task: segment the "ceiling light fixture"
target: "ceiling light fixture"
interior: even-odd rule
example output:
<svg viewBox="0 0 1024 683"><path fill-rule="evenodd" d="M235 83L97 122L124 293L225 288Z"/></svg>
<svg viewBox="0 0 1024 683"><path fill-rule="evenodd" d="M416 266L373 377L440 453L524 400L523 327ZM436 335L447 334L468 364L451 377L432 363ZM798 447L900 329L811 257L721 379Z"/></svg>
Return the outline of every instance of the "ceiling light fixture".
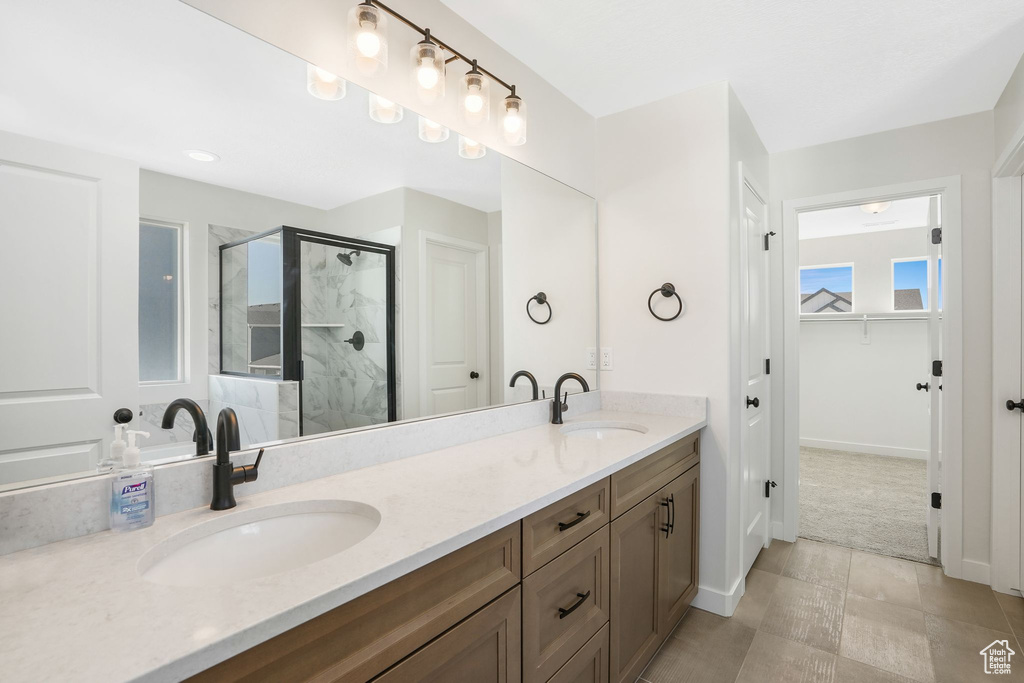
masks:
<svg viewBox="0 0 1024 683"><path fill-rule="evenodd" d="M526 140L526 104L516 92L515 88L454 48L432 35L430 29L422 28L391 8L377 0L364 0L349 11L349 44L359 69L370 76L387 68L387 16L389 15L423 36L423 40L413 46L411 54L412 80L422 101L428 104L435 103L444 97L447 64L460 60L471 66L470 70L460 79L458 107L462 121L473 127L488 123L490 117L490 82L494 81L509 91L509 96L504 98L501 138L509 145L523 145Z"/></svg>
<svg viewBox="0 0 1024 683"><path fill-rule="evenodd" d="M476 140L460 135L459 138L459 156L468 159L479 159L484 157L486 153L486 147Z"/></svg>
<svg viewBox="0 0 1024 683"><path fill-rule="evenodd" d="M419 116L418 123L418 135L421 140L430 143L436 143L446 141L449 137L450 133L449 129L423 116Z"/></svg>
<svg viewBox="0 0 1024 683"><path fill-rule="evenodd" d="M331 101L340 100L346 96L346 81L334 74L311 64L307 64L307 89L310 94L319 99Z"/></svg>
<svg viewBox="0 0 1024 683"><path fill-rule="evenodd" d="M382 9L369 0L366 0L350 10L348 15L349 33L349 43L357 68L366 75L374 75L387 71L388 61L387 18Z"/></svg>
<svg viewBox="0 0 1024 683"><path fill-rule="evenodd" d="M402 120L404 113L404 109L396 103L373 93L369 93L368 108L368 112L371 119L380 123L390 124L398 122Z"/></svg>
<svg viewBox="0 0 1024 683"><path fill-rule="evenodd" d="M216 154L208 151L197 149L191 149L182 151L186 156L193 160L203 162L214 162L219 160L221 158Z"/></svg>
<svg viewBox="0 0 1024 683"><path fill-rule="evenodd" d="M862 211L869 214L878 214L883 212L890 208L892 201L884 201L882 202L877 202L860 205Z"/></svg>

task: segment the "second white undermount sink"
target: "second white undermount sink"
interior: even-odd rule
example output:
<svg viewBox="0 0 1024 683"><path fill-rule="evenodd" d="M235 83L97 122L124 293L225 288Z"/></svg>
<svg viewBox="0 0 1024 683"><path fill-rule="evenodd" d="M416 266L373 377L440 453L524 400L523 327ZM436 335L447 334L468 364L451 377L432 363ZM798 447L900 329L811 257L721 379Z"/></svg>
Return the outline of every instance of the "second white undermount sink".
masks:
<svg viewBox="0 0 1024 683"><path fill-rule="evenodd" d="M149 550L138 562L138 573L147 581L170 586L221 586L280 573L317 562L352 547L370 535L380 524L380 513L373 507L359 502L336 500L319 500L270 505L225 515L177 533Z"/></svg>
<svg viewBox="0 0 1024 683"><path fill-rule="evenodd" d="M647 433L648 427L635 423L612 421L590 421L565 424L560 430L565 435L571 437L578 437L602 440Z"/></svg>

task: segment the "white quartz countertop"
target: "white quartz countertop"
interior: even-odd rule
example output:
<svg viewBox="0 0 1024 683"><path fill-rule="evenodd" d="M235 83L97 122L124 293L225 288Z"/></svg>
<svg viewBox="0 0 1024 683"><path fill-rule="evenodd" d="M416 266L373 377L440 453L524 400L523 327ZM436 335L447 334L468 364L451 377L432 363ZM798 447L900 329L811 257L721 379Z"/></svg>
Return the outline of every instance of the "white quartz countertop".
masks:
<svg viewBox="0 0 1024 683"><path fill-rule="evenodd" d="M190 676L464 546L586 486L705 426L705 419L596 410L565 423L604 420L638 423L647 427L647 433L629 432L604 440L566 436L557 425L544 425L240 498L236 509L220 512L199 508L160 517L149 529L122 534L107 531L0 556L0 677L5 681L175 681ZM144 581L137 572L138 559L156 544L189 527L263 506L304 500L347 500L369 504L381 512L380 526L359 544L321 561L280 574L216 587L172 587Z"/></svg>

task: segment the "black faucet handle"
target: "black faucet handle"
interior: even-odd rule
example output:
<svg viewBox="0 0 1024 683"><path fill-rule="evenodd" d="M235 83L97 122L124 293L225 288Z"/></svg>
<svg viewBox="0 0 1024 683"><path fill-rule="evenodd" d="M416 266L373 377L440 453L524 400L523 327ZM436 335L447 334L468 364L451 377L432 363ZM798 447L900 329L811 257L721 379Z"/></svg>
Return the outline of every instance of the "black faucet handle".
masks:
<svg viewBox="0 0 1024 683"><path fill-rule="evenodd" d="M258 480L258 469L265 450L261 448L253 465L246 465L239 468L242 472L243 476L243 484Z"/></svg>
<svg viewBox="0 0 1024 683"><path fill-rule="evenodd" d="M561 408L563 411L568 410L568 405L567 401L568 393L569 392L565 391L561 403Z"/></svg>

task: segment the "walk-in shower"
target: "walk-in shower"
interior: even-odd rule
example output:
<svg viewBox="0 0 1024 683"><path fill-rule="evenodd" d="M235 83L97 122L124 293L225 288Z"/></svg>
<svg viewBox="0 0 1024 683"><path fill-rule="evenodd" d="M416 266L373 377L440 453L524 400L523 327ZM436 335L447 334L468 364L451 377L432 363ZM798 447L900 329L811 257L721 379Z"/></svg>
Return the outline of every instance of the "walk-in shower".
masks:
<svg viewBox="0 0 1024 683"><path fill-rule="evenodd" d="M285 226L220 246L220 369L222 374L300 381L300 429L307 435L393 421L397 418L395 348L395 248L388 245Z"/></svg>

